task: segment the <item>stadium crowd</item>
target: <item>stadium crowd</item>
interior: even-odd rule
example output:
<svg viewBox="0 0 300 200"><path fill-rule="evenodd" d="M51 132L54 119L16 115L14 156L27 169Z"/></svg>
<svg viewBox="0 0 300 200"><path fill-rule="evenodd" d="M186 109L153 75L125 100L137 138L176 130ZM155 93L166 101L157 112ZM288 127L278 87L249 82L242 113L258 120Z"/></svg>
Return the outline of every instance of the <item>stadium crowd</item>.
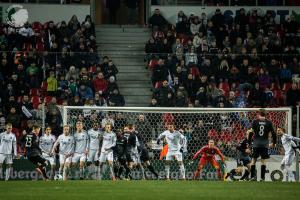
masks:
<svg viewBox="0 0 300 200"><path fill-rule="evenodd" d="M276 23L270 11L261 15L255 9L247 13L243 7L235 17L224 16L220 9L216 9L214 15L209 19L204 12L199 17L192 13L188 16L183 11L179 11L176 24L170 24L157 9L148 21L153 31L151 37L145 47L147 65L152 74L151 78L154 89L152 101L150 106L185 107L265 107L291 106L295 107L300 100L299 83L300 63L299 59L300 41L300 27L294 15L289 16L284 23Z"/></svg>
<svg viewBox="0 0 300 200"><path fill-rule="evenodd" d="M5 123L12 123L13 127L18 139L22 136L22 133L30 131L34 123L38 121L45 120L46 124L52 127L54 133L57 137L61 131L62 118L60 111L60 105L80 106L84 105L95 106L124 106L125 102L124 98L119 92L117 81L117 77L118 69L110 58L104 56L101 63L97 52L97 48L95 36L95 26L89 15L85 19L81 24L75 15L67 22L63 21L57 24L52 21L42 24L39 22L27 23L24 27L17 29L12 27L7 24L0 24L0 104L1 131L5 130ZM44 111L47 115L42 120Z"/></svg>

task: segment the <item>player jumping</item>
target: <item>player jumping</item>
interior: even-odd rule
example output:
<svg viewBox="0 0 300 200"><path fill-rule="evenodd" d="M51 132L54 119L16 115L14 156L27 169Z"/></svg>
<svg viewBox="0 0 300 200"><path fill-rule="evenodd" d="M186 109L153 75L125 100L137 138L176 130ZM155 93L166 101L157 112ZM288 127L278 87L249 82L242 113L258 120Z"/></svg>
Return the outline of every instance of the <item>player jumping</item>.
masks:
<svg viewBox="0 0 300 200"><path fill-rule="evenodd" d="M157 144L159 144L161 140L165 138L168 145L168 152L166 156L165 168L166 174L166 179L169 180L170 178L170 162L174 159L177 161L180 169L180 174L182 179L184 180L185 178L185 168L183 162L183 157L182 153L187 150L186 149L186 138L179 131L175 130L174 126L175 125L172 124L168 125L168 130L165 131L159 135L157 140Z"/></svg>
<svg viewBox="0 0 300 200"><path fill-rule="evenodd" d="M290 168L295 157L295 150L296 150L300 153L295 142L300 142L300 138L294 137L285 133L285 129L281 127L277 128L277 136L278 134L281 138L281 140L284 150L285 150L285 154L283 159L281 163L281 169L284 171L285 175L286 181L295 181L295 178L293 173Z"/></svg>
<svg viewBox="0 0 300 200"><path fill-rule="evenodd" d="M12 124L8 123L6 126L6 131L0 134L0 179L2 179L3 169L3 167L2 169L4 162L6 165L6 172L5 179L6 181L9 180L12 169L13 160L13 156L17 157L17 146L15 134L12 133Z"/></svg>
<svg viewBox="0 0 300 200"><path fill-rule="evenodd" d="M269 158L268 149L270 146L271 148L275 147L277 139L275 131L274 131L272 122L266 119L266 113L265 109L260 109L258 119L254 120L252 124L253 134L253 157L251 163L251 179L252 181L256 181L255 175L256 173L256 162L258 157L261 157L261 181L265 181L266 165L266 159L268 159ZM272 142L273 143L269 144L269 133L273 134L272 135Z"/></svg>
<svg viewBox="0 0 300 200"><path fill-rule="evenodd" d="M60 163L59 174L62 174L63 171L63 180L67 180L68 176L68 172L70 168L70 165L72 160L72 156L74 152L74 137L69 134L70 130L70 129L69 125L65 125L63 128L63 134L60 135L57 140L54 144L53 146L52 153L55 154L55 151L58 145L59 145L59 161Z"/></svg>
<svg viewBox="0 0 300 200"><path fill-rule="evenodd" d="M222 175L219 163L216 161L215 156L216 155L218 155L223 163L224 163L224 156L220 151L214 144L214 140L209 140L207 145L203 147L198 151L196 153L193 158L195 160L200 155L202 155L200 160L198 164L197 170L195 172L193 179L196 180L199 176L202 170L207 163L209 163L217 170L217 174L220 180L222 179Z"/></svg>
<svg viewBox="0 0 300 200"><path fill-rule="evenodd" d="M112 125L110 124L106 124L104 128L105 128L105 130L101 138L102 139L102 143L101 152L99 160L100 164L99 175L99 180L103 179L102 178L103 168L106 161L108 162L112 180L116 180L115 178L113 166L113 149L116 145L116 136L114 132L112 132Z"/></svg>
<svg viewBox="0 0 300 200"><path fill-rule="evenodd" d="M50 163L51 167L51 172L50 177L51 181L54 177L55 173L55 156L53 156L52 151L53 146L56 140L55 136L51 134L51 127L47 127L45 133L41 138L40 136L40 140L39 142L40 148L42 151L42 156Z"/></svg>

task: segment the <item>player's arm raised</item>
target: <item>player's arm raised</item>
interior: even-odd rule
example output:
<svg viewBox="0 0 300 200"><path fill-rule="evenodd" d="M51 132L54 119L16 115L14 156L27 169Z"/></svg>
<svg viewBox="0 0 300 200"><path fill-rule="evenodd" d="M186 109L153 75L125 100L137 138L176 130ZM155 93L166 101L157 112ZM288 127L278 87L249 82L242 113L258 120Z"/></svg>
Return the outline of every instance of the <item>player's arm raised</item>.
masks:
<svg viewBox="0 0 300 200"><path fill-rule="evenodd" d="M291 140L296 142L300 142L300 138L289 135L286 136L286 137Z"/></svg>

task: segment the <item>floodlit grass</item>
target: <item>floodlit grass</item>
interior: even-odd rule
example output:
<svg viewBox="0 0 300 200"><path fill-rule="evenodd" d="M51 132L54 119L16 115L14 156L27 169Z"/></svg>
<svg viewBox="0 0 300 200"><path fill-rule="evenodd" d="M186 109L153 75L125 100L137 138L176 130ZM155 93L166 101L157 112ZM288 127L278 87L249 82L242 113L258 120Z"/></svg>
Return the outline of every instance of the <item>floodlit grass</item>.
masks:
<svg viewBox="0 0 300 200"><path fill-rule="evenodd" d="M114 182L110 181L53 181L49 182L37 181L10 181L8 182L0 181L0 200L14 200L23 199L37 200L60 199L69 200L82 199L80 200L96 199L107 200L105 199L132 200L152 199L159 200L170 200L179 199L184 200L197 199L202 200L206 199L209 200L214 199L218 200L227 199L225 200L234 199L238 200L253 199L271 199L269 200L284 199L289 200L296 199L300 199L300 183L264 182L239 182L197 181L118 181Z"/></svg>

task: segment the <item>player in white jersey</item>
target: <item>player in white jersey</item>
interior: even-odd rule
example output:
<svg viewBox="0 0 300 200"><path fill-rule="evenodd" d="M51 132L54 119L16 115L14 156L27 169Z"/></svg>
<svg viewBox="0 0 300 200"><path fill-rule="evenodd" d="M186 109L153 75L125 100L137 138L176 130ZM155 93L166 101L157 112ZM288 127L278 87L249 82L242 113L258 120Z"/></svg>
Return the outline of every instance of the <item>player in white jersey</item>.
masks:
<svg viewBox="0 0 300 200"><path fill-rule="evenodd" d="M13 160L13 156L17 157L17 146L15 134L12 133L12 124L8 123L6 126L6 131L0 134L0 179L2 179L2 177L3 169L2 169L4 162L6 165L6 172L5 179L6 181L9 180L12 169Z"/></svg>
<svg viewBox="0 0 300 200"><path fill-rule="evenodd" d="M59 145L59 160L60 164L59 173L60 175L63 170L63 179L66 180L67 180L68 175L68 171L69 171L73 153L74 153L74 137L70 135L70 129L69 125L65 125L63 129L63 134L60 135L54 144L52 151L53 154L55 154L55 151L58 145Z"/></svg>
<svg viewBox="0 0 300 200"><path fill-rule="evenodd" d="M53 146L56 140L55 136L51 134L51 127L46 127L46 129L45 133L41 138L40 136L39 146L42 151L42 156L50 163L51 167L51 172L50 179L53 179L55 174L55 168L56 164L55 160L55 156L53 156L52 151Z"/></svg>
<svg viewBox="0 0 300 200"><path fill-rule="evenodd" d="M103 167L107 160L109 166L112 180L116 180L115 178L113 166L113 147L117 146L116 145L116 136L114 132L112 132L112 125L110 124L106 124L104 128L106 128L105 129L101 137L102 141L101 153L100 154L99 160L100 164L99 171L99 178L101 181L103 171Z"/></svg>
<svg viewBox="0 0 300 200"><path fill-rule="evenodd" d="M89 140L87 132L84 130L83 129L83 123L80 121L79 120L76 124L76 131L74 135L75 145L74 154L72 158L72 168L76 168L75 167L79 160L79 167L80 173L79 175L81 180L85 179L84 178L84 168L86 160L87 155L89 150Z"/></svg>
<svg viewBox="0 0 300 200"><path fill-rule="evenodd" d="M295 150L297 150L300 154L299 149L296 149L297 145L296 146L295 142L300 142L300 138L294 137L285 133L285 129L281 127L280 127L278 128L277 129L277 135L281 136L281 140L283 147L285 151L285 154L281 163L281 168L284 172L286 181L295 181L295 178L293 173L290 168L295 157Z"/></svg>
<svg viewBox="0 0 300 200"><path fill-rule="evenodd" d="M165 131L158 136L157 143L158 145L160 142L160 140L165 139L168 145L168 152L166 156L165 168L166 174L166 179L168 180L170 179L169 174L170 176L170 162L174 159L176 160L179 166L180 170L181 178L185 180L185 170L183 162L183 157L182 153L186 151L186 138L178 131L174 129L174 125L170 124L169 126L168 124L168 130Z"/></svg>
<svg viewBox="0 0 300 200"><path fill-rule="evenodd" d="M99 155L100 143L100 139L101 133L99 129L99 124L96 122L93 123L93 128L88 131L89 143L89 149L87 161L87 165L90 173L97 172L94 174L98 174L97 171L99 167ZM94 167L93 165L94 163Z"/></svg>

